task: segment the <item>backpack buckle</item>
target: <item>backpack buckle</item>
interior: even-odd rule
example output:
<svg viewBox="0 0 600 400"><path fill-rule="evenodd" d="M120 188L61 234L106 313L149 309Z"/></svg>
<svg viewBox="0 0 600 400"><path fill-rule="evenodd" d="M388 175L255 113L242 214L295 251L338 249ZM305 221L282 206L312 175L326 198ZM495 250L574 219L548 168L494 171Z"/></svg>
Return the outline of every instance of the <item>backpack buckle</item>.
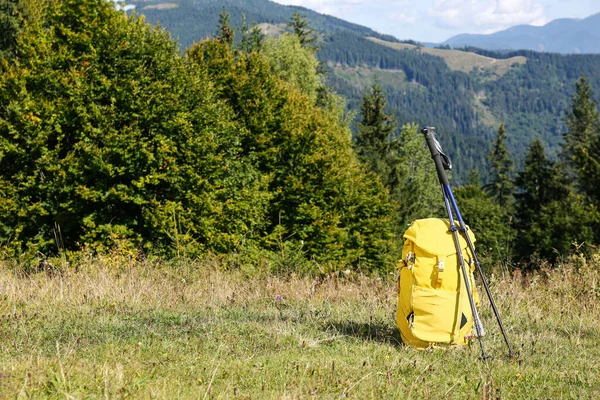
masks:
<svg viewBox="0 0 600 400"><path fill-rule="evenodd" d="M445 266L444 261L440 261L442 260L438 261L438 272L444 272Z"/></svg>

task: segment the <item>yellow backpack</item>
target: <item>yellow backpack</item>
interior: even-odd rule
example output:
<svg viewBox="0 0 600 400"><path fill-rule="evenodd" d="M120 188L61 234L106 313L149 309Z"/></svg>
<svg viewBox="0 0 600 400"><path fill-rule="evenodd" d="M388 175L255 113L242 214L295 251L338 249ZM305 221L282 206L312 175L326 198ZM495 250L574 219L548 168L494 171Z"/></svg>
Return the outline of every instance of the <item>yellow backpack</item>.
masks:
<svg viewBox="0 0 600 400"><path fill-rule="evenodd" d="M473 318L459 263L453 236L449 229L450 225L447 219L429 218L414 221L404 234L404 244L401 261L398 266L400 270L397 284L398 292L398 304L396 318L403 342L421 348L425 348L435 345L456 345L465 344L473 335ZM473 297L478 307L479 301L474 282L473 273L474 268L473 257L464 238L458 235L468 277L469 286L473 292ZM469 229L468 233L474 243L475 238Z"/></svg>

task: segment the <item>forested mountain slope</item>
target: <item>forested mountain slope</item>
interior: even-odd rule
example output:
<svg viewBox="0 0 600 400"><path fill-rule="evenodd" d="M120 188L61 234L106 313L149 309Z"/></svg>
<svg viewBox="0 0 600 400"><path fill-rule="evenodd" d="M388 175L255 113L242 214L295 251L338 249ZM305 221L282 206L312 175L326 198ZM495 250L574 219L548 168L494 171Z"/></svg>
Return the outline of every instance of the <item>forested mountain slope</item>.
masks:
<svg viewBox="0 0 600 400"><path fill-rule="evenodd" d="M305 9L280 5L266 0L237 1L233 0L172 0L167 7L158 1L131 2L137 6L137 12L145 14L148 21L165 26L185 46L215 32L219 14L225 5L234 25L239 25L244 13L248 22L264 23L283 28L295 10L301 9L319 35L319 58L328 64L331 71L327 78L330 85L347 98L349 110L357 110L361 97L376 75L388 97L390 109L395 111L401 122L414 122L437 126L444 145L456 161L454 179L462 183L471 169L478 168L486 175L489 146L500 123L505 123L508 136L508 147L519 166L522 161L526 148L535 136L541 137L551 156L555 156L564 130L562 120L574 89L575 80L585 73L595 93L600 92L600 55L563 55L522 51L503 54L471 48L461 51L445 49L429 49L413 44L400 43L392 38L378 34L369 29Z"/></svg>
<svg viewBox="0 0 600 400"><path fill-rule="evenodd" d="M390 41L398 41L393 36L380 34L369 28L348 22L338 18L317 13L304 7L285 6L266 0L170 0L166 2L159 0L135 0L127 3L136 6L136 11L146 16L147 20L153 23L159 23L167 28L184 48L203 38L211 36L215 33L219 15L225 7L235 25L239 24L243 13L249 25L253 23L285 24L289 21L295 11L299 10L307 16L313 26L318 30L324 32L342 31L363 36L372 36Z"/></svg>

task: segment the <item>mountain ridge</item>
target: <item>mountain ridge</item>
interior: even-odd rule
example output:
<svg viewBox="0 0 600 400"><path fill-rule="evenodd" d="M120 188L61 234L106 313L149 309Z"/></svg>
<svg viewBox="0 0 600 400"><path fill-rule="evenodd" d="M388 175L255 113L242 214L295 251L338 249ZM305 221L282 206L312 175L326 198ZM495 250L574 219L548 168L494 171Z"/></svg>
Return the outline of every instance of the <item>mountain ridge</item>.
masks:
<svg viewBox="0 0 600 400"><path fill-rule="evenodd" d="M529 50L567 54L595 54L600 53L600 12L583 19L569 18L564 18L553 20L542 26L519 25L491 34L461 34L452 37L440 44L457 48L467 46L472 46L490 50Z"/></svg>

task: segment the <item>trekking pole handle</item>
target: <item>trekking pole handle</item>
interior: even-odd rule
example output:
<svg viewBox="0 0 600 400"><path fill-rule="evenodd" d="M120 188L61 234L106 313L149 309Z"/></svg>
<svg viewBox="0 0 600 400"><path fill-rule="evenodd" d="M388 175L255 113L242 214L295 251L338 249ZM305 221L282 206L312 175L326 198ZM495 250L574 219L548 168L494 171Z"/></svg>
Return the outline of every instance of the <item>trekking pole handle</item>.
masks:
<svg viewBox="0 0 600 400"><path fill-rule="evenodd" d="M448 178L445 171L451 169L452 165L449 158L445 155L441 146L435 135L435 128L425 126L421 131L424 135L426 142L431 154L435 164L438 177L440 184L445 185L449 185Z"/></svg>

